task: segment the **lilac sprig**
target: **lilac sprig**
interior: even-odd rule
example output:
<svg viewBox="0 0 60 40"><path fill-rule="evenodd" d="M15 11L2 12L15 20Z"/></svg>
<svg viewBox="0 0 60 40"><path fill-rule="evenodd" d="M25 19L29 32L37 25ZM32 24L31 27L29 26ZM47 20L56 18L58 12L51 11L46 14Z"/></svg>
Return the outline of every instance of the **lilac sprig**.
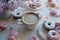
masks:
<svg viewBox="0 0 60 40"><path fill-rule="evenodd" d="M5 0L0 0L0 2L5 2Z"/></svg>
<svg viewBox="0 0 60 40"><path fill-rule="evenodd" d="M7 2L11 0L9 0L0 0L2 2Z"/></svg>
<svg viewBox="0 0 60 40"><path fill-rule="evenodd" d="M5 3L0 2L0 12L3 12L4 11Z"/></svg>
<svg viewBox="0 0 60 40"><path fill-rule="evenodd" d="M14 1L10 0L0 0L0 13L3 12L5 12L3 11L8 9L9 10L14 8L13 4L14 6ZM12 8L12 6L13 6L13 7Z"/></svg>

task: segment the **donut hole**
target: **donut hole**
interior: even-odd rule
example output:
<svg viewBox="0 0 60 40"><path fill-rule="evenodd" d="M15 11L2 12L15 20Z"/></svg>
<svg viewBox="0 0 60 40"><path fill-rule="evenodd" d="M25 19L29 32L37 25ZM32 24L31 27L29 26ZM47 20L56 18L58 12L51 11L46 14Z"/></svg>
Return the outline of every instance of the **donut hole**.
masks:
<svg viewBox="0 0 60 40"><path fill-rule="evenodd" d="M52 35L55 36L57 34L54 32L52 32Z"/></svg>
<svg viewBox="0 0 60 40"><path fill-rule="evenodd" d="M51 24L52 23L48 23L49 27Z"/></svg>
<svg viewBox="0 0 60 40"><path fill-rule="evenodd" d="M19 13L16 14L19 15Z"/></svg>
<svg viewBox="0 0 60 40"><path fill-rule="evenodd" d="M31 5L34 6L36 5Z"/></svg>

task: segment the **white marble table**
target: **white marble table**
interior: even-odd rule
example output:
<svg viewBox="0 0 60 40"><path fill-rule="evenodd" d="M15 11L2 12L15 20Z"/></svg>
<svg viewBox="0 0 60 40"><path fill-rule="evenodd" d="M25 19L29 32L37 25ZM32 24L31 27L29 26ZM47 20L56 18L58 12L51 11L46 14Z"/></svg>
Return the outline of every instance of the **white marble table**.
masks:
<svg viewBox="0 0 60 40"><path fill-rule="evenodd" d="M19 32L19 36L17 40L29 40L29 38L33 35L37 36L38 38L42 40L38 34L38 28L42 26L39 25L43 23L43 18L44 20L45 16L49 16L49 19L53 20L55 22L60 22L60 17L51 17L49 14L49 8L46 7L46 3L47 5L46 0L44 0L43 2L42 0L42 5L43 7L38 10L35 10L41 14L39 15L42 15L43 16L41 20L39 21L38 25L34 30L30 30L24 29L24 26L22 25L16 24L16 20L10 19L8 20L4 20L7 22L9 26L8 27L5 31L1 32L0 33L0 40L7 40L7 39L9 35L9 27L13 26L15 30L17 30ZM26 11L30 11L32 10L26 9L25 9L21 12ZM57 9L60 14L59 10L60 12L60 8L58 9ZM58 6L60 3L60 2L58 2ZM2 21L3 21L3 20L2 19Z"/></svg>

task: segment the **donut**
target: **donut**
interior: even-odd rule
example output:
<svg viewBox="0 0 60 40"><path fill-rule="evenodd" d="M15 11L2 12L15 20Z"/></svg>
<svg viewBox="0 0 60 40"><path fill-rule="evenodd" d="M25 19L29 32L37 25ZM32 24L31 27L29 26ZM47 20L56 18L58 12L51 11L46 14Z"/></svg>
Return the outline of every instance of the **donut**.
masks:
<svg viewBox="0 0 60 40"><path fill-rule="evenodd" d="M11 28L10 35L10 36L14 36L16 39L18 36L18 32L16 30L12 29Z"/></svg>
<svg viewBox="0 0 60 40"><path fill-rule="evenodd" d="M48 0L48 2L52 2L52 0Z"/></svg>
<svg viewBox="0 0 60 40"><path fill-rule="evenodd" d="M34 3L36 4L32 3L29 3L29 7L33 9L35 9L41 6L41 4L39 3Z"/></svg>
<svg viewBox="0 0 60 40"><path fill-rule="evenodd" d="M29 4L29 7L35 9L36 9L36 5L34 4Z"/></svg>
<svg viewBox="0 0 60 40"><path fill-rule="evenodd" d="M56 16L57 15L57 11L55 9L51 9L50 12L51 17L52 16Z"/></svg>
<svg viewBox="0 0 60 40"><path fill-rule="evenodd" d="M7 2L11 0L9 0L0 0L2 2Z"/></svg>
<svg viewBox="0 0 60 40"><path fill-rule="evenodd" d="M60 23L58 21L56 24L55 22L55 27L60 26Z"/></svg>
<svg viewBox="0 0 60 40"><path fill-rule="evenodd" d="M15 36L16 39L18 37L18 33L15 31L11 31L11 34L9 35Z"/></svg>
<svg viewBox="0 0 60 40"><path fill-rule="evenodd" d="M18 34L17 30L16 32L11 26L10 30L10 34L8 38L8 40L17 40Z"/></svg>
<svg viewBox="0 0 60 40"><path fill-rule="evenodd" d="M56 7L56 3L52 2L51 3L50 1L49 6L52 8Z"/></svg>
<svg viewBox="0 0 60 40"><path fill-rule="evenodd" d="M59 33L54 30L50 30L48 33L47 38L49 40L59 40L58 37Z"/></svg>
<svg viewBox="0 0 60 40"><path fill-rule="evenodd" d="M60 34L60 26L58 26L54 29Z"/></svg>
<svg viewBox="0 0 60 40"><path fill-rule="evenodd" d="M17 39L13 36L9 36L8 39L9 40L15 40Z"/></svg>
<svg viewBox="0 0 60 40"><path fill-rule="evenodd" d="M16 32L11 26L10 30L10 34L8 38L8 40L17 40L18 34L17 30Z"/></svg>
<svg viewBox="0 0 60 40"><path fill-rule="evenodd" d="M51 30L55 28L55 23L53 21L49 21L49 19L47 22L47 20L43 22L43 27L48 30Z"/></svg>
<svg viewBox="0 0 60 40"><path fill-rule="evenodd" d="M13 19L14 18L20 18L22 16L20 11L21 11L20 7L16 9L12 12Z"/></svg>
<svg viewBox="0 0 60 40"><path fill-rule="evenodd" d="M6 22L0 22L0 30L3 31L8 27L6 26L8 26Z"/></svg>
<svg viewBox="0 0 60 40"><path fill-rule="evenodd" d="M60 14L57 14L56 17L60 17Z"/></svg>
<svg viewBox="0 0 60 40"><path fill-rule="evenodd" d="M34 36L33 36L28 40L39 40L38 37Z"/></svg>

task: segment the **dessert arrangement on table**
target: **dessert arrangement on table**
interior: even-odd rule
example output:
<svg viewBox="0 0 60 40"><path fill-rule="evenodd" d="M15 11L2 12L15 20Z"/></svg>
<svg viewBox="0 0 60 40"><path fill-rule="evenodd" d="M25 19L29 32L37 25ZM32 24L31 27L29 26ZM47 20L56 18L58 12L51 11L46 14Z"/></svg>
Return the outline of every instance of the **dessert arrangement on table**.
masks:
<svg viewBox="0 0 60 40"><path fill-rule="evenodd" d="M40 0L0 0L0 33L1 37L0 35L0 40L60 40L60 21L59 23L60 19L60 0L42 0L44 1ZM21 27L23 28L20 28ZM33 34L35 35L32 35Z"/></svg>

